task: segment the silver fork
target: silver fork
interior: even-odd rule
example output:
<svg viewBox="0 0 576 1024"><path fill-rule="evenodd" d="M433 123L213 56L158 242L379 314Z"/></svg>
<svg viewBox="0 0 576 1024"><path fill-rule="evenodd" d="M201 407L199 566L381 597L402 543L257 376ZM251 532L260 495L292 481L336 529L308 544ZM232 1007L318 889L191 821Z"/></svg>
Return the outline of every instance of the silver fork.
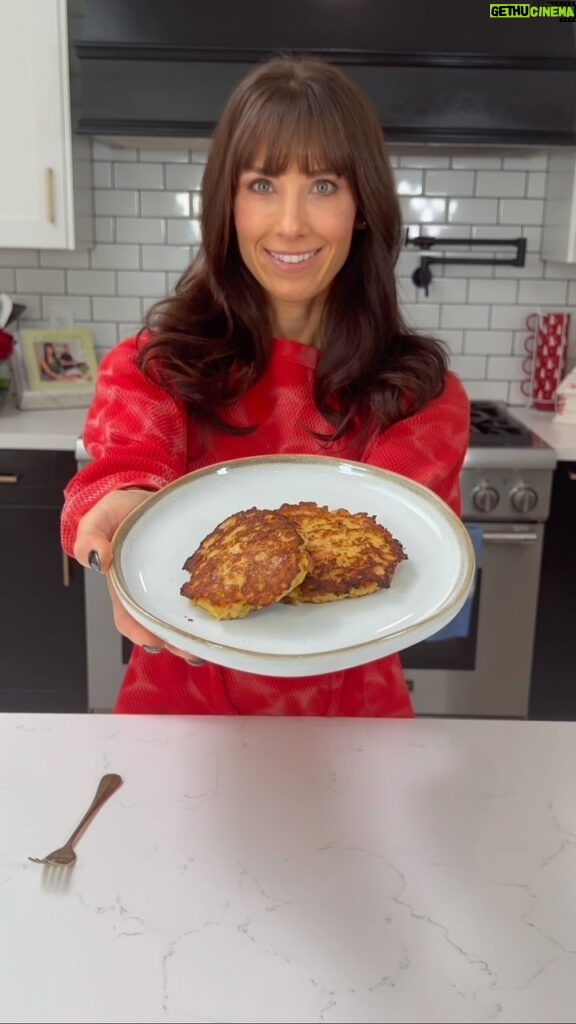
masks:
<svg viewBox="0 0 576 1024"><path fill-rule="evenodd" d="M106 801L122 784L122 776L112 773L104 775L101 779L92 803L74 831L64 845L50 853L44 858L29 857L28 859L34 863L58 866L71 866L76 860L76 854L74 850L74 844L86 827Z"/></svg>

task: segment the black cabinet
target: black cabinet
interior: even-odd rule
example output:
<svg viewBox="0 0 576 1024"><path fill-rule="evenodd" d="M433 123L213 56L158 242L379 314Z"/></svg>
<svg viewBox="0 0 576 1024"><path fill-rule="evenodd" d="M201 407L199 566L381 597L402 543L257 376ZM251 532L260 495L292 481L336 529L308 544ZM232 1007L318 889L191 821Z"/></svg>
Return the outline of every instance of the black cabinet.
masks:
<svg viewBox="0 0 576 1024"><path fill-rule="evenodd" d="M576 720L576 463L560 462L555 472L552 494L550 518L546 524L535 640L530 709L530 718L553 720Z"/></svg>
<svg viewBox="0 0 576 1024"><path fill-rule="evenodd" d="M60 543L59 524L63 489L76 470L74 455L68 452L0 450L0 712L81 712L87 710L86 655L83 568L63 554Z"/></svg>

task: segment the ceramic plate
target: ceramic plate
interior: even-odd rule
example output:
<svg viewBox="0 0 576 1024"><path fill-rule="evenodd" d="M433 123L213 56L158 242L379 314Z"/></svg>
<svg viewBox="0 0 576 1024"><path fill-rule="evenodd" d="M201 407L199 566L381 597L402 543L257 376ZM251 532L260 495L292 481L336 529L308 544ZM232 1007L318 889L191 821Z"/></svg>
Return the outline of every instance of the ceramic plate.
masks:
<svg viewBox="0 0 576 1024"><path fill-rule="evenodd" d="M459 611L471 590L474 572L474 551L465 527L444 502L426 488L396 474L354 462L315 456L263 456L217 464L191 473L151 496L124 521L113 540L112 582L123 605L135 619L165 641L196 656L230 668L276 676L303 676L334 671L369 662L422 641L444 627ZM302 500L372 515L402 543L408 558L399 564L390 588L365 597L317 605L274 605L239 620L217 621L179 595L181 585L190 577L181 567L205 537L227 516L249 507L276 508L284 502L296 503Z"/></svg>

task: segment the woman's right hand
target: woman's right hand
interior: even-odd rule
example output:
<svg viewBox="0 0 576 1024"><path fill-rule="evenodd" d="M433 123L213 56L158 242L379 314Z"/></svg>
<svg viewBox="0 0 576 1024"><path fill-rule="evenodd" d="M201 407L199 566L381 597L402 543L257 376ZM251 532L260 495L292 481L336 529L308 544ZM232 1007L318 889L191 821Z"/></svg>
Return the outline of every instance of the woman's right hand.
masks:
<svg viewBox="0 0 576 1024"><path fill-rule="evenodd" d="M112 602L114 622L118 631L136 645L160 650L165 646L164 642L133 619L123 607L109 581L108 573L112 558L112 548L111 541L116 530L129 513L151 495L151 491L135 488L113 491L104 496L90 511L83 516L79 523L74 550L74 557L84 566L96 569L106 576L109 591Z"/></svg>
<svg viewBox="0 0 576 1024"><path fill-rule="evenodd" d="M105 575L112 603L114 623L119 632L137 646L146 647L150 653L165 649L187 661L191 665L203 665L203 661L168 645L162 640L139 624L124 608L110 582L108 572L112 559L112 539L116 530L129 513L150 496L150 491L137 488L111 491L106 495L80 520L74 547L74 556L83 565L89 568L95 568Z"/></svg>

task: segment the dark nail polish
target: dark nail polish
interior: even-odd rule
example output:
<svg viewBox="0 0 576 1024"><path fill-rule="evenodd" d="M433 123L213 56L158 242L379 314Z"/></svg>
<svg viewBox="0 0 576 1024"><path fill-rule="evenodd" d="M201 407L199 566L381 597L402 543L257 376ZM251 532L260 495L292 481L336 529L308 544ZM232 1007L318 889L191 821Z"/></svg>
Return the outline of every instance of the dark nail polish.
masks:
<svg viewBox="0 0 576 1024"><path fill-rule="evenodd" d="M199 667L205 664L205 661L198 659L187 659L187 664L193 667Z"/></svg>
<svg viewBox="0 0 576 1024"><path fill-rule="evenodd" d="M96 572L101 573L101 565L99 556L97 550L91 550L88 557L88 561L90 568Z"/></svg>
<svg viewBox="0 0 576 1024"><path fill-rule="evenodd" d="M142 649L147 653L152 654L156 654L160 653L162 649L161 647L157 647L146 645L142 645Z"/></svg>

